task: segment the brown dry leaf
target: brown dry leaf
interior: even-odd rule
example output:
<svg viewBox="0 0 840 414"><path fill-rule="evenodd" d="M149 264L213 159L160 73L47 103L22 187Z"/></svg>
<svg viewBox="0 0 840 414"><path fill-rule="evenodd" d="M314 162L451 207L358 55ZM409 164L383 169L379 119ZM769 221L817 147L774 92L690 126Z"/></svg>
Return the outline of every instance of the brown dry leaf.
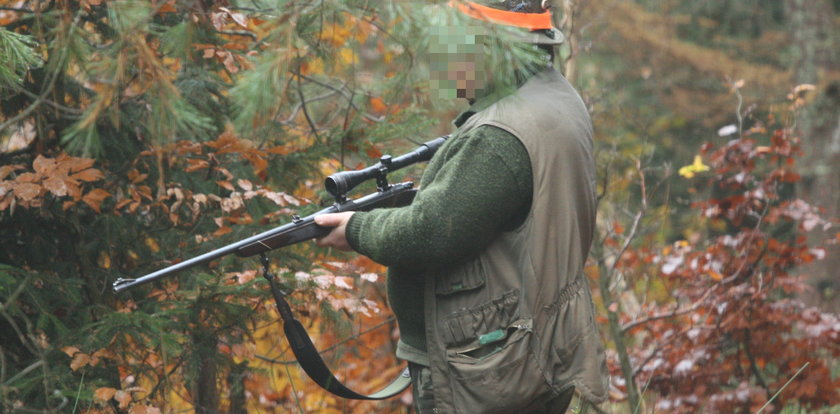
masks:
<svg viewBox="0 0 840 414"><path fill-rule="evenodd" d="M246 191L251 191L253 188L253 183L252 183L248 180L244 179L240 179L238 180L237 181L237 185L241 188Z"/></svg>
<svg viewBox="0 0 840 414"><path fill-rule="evenodd" d="M218 180L220 181L216 181L216 184L223 188L224 188L230 191L235 191L235 189L233 185L229 182L228 181Z"/></svg>
<svg viewBox="0 0 840 414"><path fill-rule="evenodd" d="M238 66L236 66L234 57L232 53L230 52L224 52L224 56L223 63L226 69L231 73L237 73L239 70Z"/></svg>
<svg viewBox="0 0 840 414"><path fill-rule="evenodd" d="M4 180L7 176L16 170L23 168L23 166L21 165L2 165L4 166L0 166L0 180Z"/></svg>
<svg viewBox="0 0 840 414"><path fill-rule="evenodd" d="M295 151L295 149L293 146L285 145L279 145L281 146L277 146L265 149L266 152L281 155L287 155Z"/></svg>
<svg viewBox="0 0 840 414"><path fill-rule="evenodd" d="M209 167L209 162L205 160L191 158L186 160L189 166L185 168L185 172L192 172Z"/></svg>
<svg viewBox="0 0 840 414"><path fill-rule="evenodd" d="M228 13L228 14L236 23L242 27L247 29L248 25L246 19L244 15L240 13L234 12L225 7L220 7L219 11L220 10Z"/></svg>
<svg viewBox="0 0 840 414"><path fill-rule="evenodd" d="M129 414L150 414L149 407L143 404L135 404L128 410Z"/></svg>
<svg viewBox="0 0 840 414"><path fill-rule="evenodd" d="M50 177L43 182L43 186L48 190L55 196L59 197L67 195L68 191L68 187L64 180L60 178L56 177Z"/></svg>
<svg viewBox="0 0 840 414"><path fill-rule="evenodd" d="M91 182L99 180L105 177L104 176L101 171L97 169L89 168L74 174L70 178L87 182Z"/></svg>
<svg viewBox="0 0 840 414"><path fill-rule="evenodd" d="M70 357L72 357L81 350L77 347L73 346L67 346L62 348L61 347L61 351L68 355Z"/></svg>
<svg viewBox="0 0 840 414"><path fill-rule="evenodd" d="M117 390L114 396L114 399L119 402L119 409L126 409L131 401L132 399L131 394L122 390Z"/></svg>
<svg viewBox="0 0 840 414"><path fill-rule="evenodd" d="M225 234L232 232L232 228L225 226L223 226L216 230L213 234L214 237L218 237Z"/></svg>
<svg viewBox="0 0 840 414"><path fill-rule="evenodd" d="M84 366L89 364L90 359L90 355L80 352L76 352L71 362L70 366L73 371L75 371Z"/></svg>
<svg viewBox="0 0 840 414"><path fill-rule="evenodd" d="M15 180L15 182L20 183L29 183L38 181L42 180L40 174L36 174L28 172L26 173L20 174Z"/></svg>
<svg viewBox="0 0 840 414"><path fill-rule="evenodd" d="M45 157L39 154L33 162L33 169L37 172L45 176L50 175L57 165L55 159Z"/></svg>
<svg viewBox="0 0 840 414"><path fill-rule="evenodd" d="M95 159L70 157L63 154L57 158L60 161L67 160L61 164L67 163L70 167L70 172L78 172L89 168L94 165Z"/></svg>
<svg viewBox="0 0 840 414"><path fill-rule="evenodd" d="M39 184L28 183L27 182L18 184L13 187L14 193L16 197L24 201L31 201L40 194L42 188Z"/></svg>
<svg viewBox="0 0 840 414"><path fill-rule="evenodd" d="M94 398L103 402L108 401L115 396L114 395L118 391L114 388L108 387L102 387L95 390L94 394Z"/></svg>
<svg viewBox="0 0 840 414"><path fill-rule="evenodd" d="M104 190L100 189L93 189L83 196L82 200L95 211L98 213L101 213L100 207L103 200L111 195L110 193Z"/></svg>

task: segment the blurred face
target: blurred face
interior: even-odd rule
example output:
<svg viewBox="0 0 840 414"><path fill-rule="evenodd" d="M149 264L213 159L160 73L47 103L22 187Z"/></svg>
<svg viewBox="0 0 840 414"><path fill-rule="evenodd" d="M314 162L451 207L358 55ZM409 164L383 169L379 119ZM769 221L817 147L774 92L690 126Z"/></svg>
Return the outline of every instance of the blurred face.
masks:
<svg viewBox="0 0 840 414"><path fill-rule="evenodd" d="M437 92L438 97L447 99L456 98L475 99L487 85L489 77L485 66L483 50L487 35L479 34L480 27L441 27L434 31L430 43L430 51L429 55L431 72L431 82L433 90Z"/></svg>

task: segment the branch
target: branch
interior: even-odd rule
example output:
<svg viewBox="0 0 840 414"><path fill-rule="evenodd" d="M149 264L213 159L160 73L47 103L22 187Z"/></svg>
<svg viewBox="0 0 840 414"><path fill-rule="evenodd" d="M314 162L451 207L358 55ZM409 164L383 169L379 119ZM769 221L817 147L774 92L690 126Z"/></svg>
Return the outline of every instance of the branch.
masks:
<svg viewBox="0 0 840 414"><path fill-rule="evenodd" d="M385 320L376 325L358 333L350 336L325 349L318 351L319 354L321 354L334 351L336 349L340 346L353 340L359 339L360 337L395 321L395 316L390 316ZM256 358L273 364L288 365L298 364L298 360L280 360L261 355L255 355Z"/></svg>
<svg viewBox="0 0 840 414"><path fill-rule="evenodd" d="M19 8L4 6L0 6L0 10L16 12L21 13L28 13L33 14L36 12L32 10L24 8Z"/></svg>
<svg viewBox="0 0 840 414"><path fill-rule="evenodd" d="M304 115L310 127L312 133L314 134L317 141L321 143L321 138L317 131L317 128L308 111L306 104L306 100L302 90L301 76L297 76L297 89ZM297 72L300 72L299 67Z"/></svg>
<svg viewBox="0 0 840 414"><path fill-rule="evenodd" d="M384 116L377 117L363 111L354 104L352 100L353 94L342 89L346 86L342 84L342 88L337 88L334 86L317 80L311 77L304 75L299 72L293 72L291 73L293 74L318 85L334 91L342 95L346 99L347 99L350 105L365 118L373 122L379 123L385 120Z"/></svg>
<svg viewBox="0 0 840 414"><path fill-rule="evenodd" d="M621 331L626 332L640 325L657 320L665 319L682 315L693 312L699 308L712 291L714 287L710 287L706 291L701 297L701 298L694 302L690 307L681 309L678 307L671 312L651 315L646 318L634 321L624 325Z"/></svg>

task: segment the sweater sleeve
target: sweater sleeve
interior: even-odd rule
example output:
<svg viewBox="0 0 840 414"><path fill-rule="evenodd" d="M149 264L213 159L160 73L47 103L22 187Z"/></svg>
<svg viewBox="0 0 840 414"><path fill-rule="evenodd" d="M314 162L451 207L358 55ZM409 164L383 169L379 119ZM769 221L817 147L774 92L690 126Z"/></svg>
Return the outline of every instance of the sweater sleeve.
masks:
<svg viewBox="0 0 840 414"><path fill-rule="evenodd" d="M533 186L530 159L522 143L512 134L493 126L481 126L460 137L445 154L446 158L430 182L424 184L411 205L402 208L380 209L354 214L347 227L347 237L350 244L357 251L384 265L419 269L456 263L480 253L502 231L512 228L511 223L521 222L530 207Z"/></svg>

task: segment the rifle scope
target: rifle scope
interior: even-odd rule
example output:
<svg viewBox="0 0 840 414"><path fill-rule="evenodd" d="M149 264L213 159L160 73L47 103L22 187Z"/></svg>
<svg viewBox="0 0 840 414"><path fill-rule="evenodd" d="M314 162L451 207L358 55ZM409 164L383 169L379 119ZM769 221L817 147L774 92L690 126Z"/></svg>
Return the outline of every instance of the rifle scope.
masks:
<svg viewBox="0 0 840 414"><path fill-rule="evenodd" d="M372 179L377 179L378 184L388 173L418 162L428 161L437 150L447 139L448 135L423 143L413 151L392 159L388 154L381 157L379 163L373 165L360 170L340 172L327 177L324 184L325 188L329 194L338 199L343 197L351 190L363 182Z"/></svg>

